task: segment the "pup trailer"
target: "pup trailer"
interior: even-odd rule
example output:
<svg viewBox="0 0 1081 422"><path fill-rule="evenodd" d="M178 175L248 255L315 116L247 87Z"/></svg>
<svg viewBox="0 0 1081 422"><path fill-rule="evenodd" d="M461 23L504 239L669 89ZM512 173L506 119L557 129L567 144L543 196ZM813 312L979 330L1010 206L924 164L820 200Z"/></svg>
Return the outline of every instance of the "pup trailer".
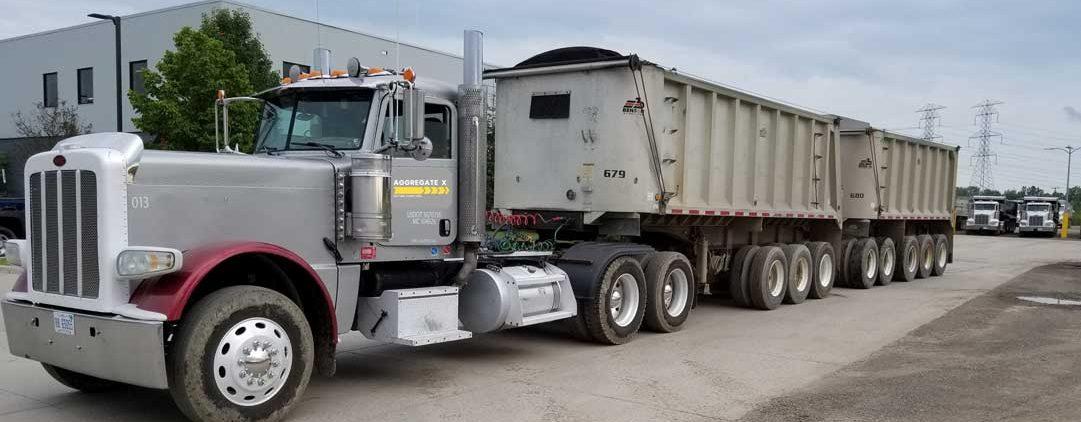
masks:
<svg viewBox="0 0 1081 422"><path fill-rule="evenodd" d="M294 73L279 86L252 97L219 98L226 148L218 153L148 151L134 134L102 133L69 138L26 162L28 239L7 242L10 260L26 269L1 304L11 353L38 361L58 382L88 392L123 383L168 390L183 413L193 420L274 420L282 418L303 394L313 372L333 375L338 336L355 331L377 341L414 346L462 340L480 334L559 320L580 338L606 344L627 344L641 328L662 332L679 331L690 315L698 294L728 294L739 304L764 310L828 295L835 282L858 288L942 274L952 255L950 216L956 166L956 149L891 134L848 119L822 115L724 87L609 50L574 48L544 52L512 68L482 72L481 33L466 31L464 81L457 89L403 72L363 67L352 58L346 71L330 71L325 57L319 74ZM251 100L263 105L253 155L240 154L228 146L228 105ZM494 177L488 176L484 77L497 86ZM493 207L486 207L488 182L493 183Z"/></svg>

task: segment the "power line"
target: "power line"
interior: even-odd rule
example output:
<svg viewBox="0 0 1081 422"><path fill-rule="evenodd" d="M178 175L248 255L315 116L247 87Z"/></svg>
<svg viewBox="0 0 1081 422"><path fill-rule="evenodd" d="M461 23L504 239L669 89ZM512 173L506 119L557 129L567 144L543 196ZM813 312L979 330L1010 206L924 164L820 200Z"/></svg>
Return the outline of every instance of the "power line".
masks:
<svg viewBox="0 0 1081 422"><path fill-rule="evenodd" d="M998 138L1001 144L1002 134L992 130L992 124L998 121L998 112L995 107L1003 103L998 101L986 100L974 106L976 110L975 121L979 129L976 133L969 137L971 143L974 139L977 144L976 152L971 158L974 169L971 178L971 184L982 189L993 189L994 185L992 170L992 157L997 163L997 156L993 151L991 147L992 140Z"/></svg>

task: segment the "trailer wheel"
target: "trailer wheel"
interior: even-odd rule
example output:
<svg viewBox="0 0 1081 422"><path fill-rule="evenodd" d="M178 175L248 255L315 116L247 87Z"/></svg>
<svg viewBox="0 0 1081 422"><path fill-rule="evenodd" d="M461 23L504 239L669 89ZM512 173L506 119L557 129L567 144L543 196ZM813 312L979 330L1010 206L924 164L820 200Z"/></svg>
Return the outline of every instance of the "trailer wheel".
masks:
<svg viewBox="0 0 1081 422"><path fill-rule="evenodd" d="M793 304L798 304L803 302L807 297L813 283L813 269L812 258L809 249L805 246L801 244L791 244L782 247L788 262L788 283L783 301L784 303Z"/></svg>
<svg viewBox="0 0 1081 422"><path fill-rule="evenodd" d="M879 261L878 254L878 247L873 238L863 238L855 241L848 259L848 279L847 286L860 289L869 289L874 285L879 275L878 266Z"/></svg>
<svg viewBox="0 0 1081 422"><path fill-rule="evenodd" d="M828 296L834 284L836 277L835 253L831 244L827 242L809 242L805 245L809 248L811 254L813 266L812 275L812 285L807 296L814 299L822 299Z"/></svg>
<svg viewBox="0 0 1081 422"><path fill-rule="evenodd" d="M901 244L897 251L898 259L898 264L894 276L894 281L907 282L914 280L918 271L920 251L918 239L914 236L903 236Z"/></svg>
<svg viewBox="0 0 1081 422"><path fill-rule="evenodd" d="M644 269L647 293L644 325L652 331L666 333L679 331L688 317L693 304L696 291L691 264L683 254L676 252L657 252L648 258Z"/></svg>
<svg viewBox="0 0 1081 422"><path fill-rule="evenodd" d="M642 324L646 307L646 282L642 267L634 257L625 256L617 258L610 263L595 290L592 299L584 301L583 311L580 315L591 339L598 343L614 345L627 343L635 336Z"/></svg>
<svg viewBox="0 0 1081 422"><path fill-rule="evenodd" d="M751 306L750 293L750 268L756 253L761 247L754 245L741 247L734 256L729 273L729 290L733 300L739 306L747 307Z"/></svg>
<svg viewBox="0 0 1081 422"><path fill-rule="evenodd" d="M848 287L849 262L849 258L852 253L857 239L846 239L842 240L841 249L841 256L837 263L837 269L836 274L838 274L838 279L836 285L846 287Z"/></svg>
<svg viewBox="0 0 1081 422"><path fill-rule="evenodd" d="M65 386L86 393L95 393L108 391L116 389L125 384L99 378L65 369L48 364L42 363L44 370L54 379Z"/></svg>
<svg viewBox="0 0 1081 422"><path fill-rule="evenodd" d="M788 279L787 275L788 265L784 251L780 248L775 246L767 246L759 249L756 253L750 269L750 276L749 291L752 304L755 308L763 310L771 310L776 308L782 303L787 289Z"/></svg>
<svg viewBox="0 0 1081 422"><path fill-rule="evenodd" d="M879 272L876 284L882 286L889 285L893 279L896 268L896 253L894 243L892 239L887 237L880 237L875 239L878 245L879 265Z"/></svg>
<svg viewBox="0 0 1081 422"><path fill-rule="evenodd" d="M302 395L308 384L313 368L314 346L309 324L299 307L285 296L272 290L254 286L234 286L215 291L195 304L181 324L177 340L170 354L169 370L170 392L181 411L192 420L229 420L233 421L274 420L282 418Z"/></svg>
<svg viewBox="0 0 1081 422"><path fill-rule="evenodd" d="M948 263L948 239L946 235L942 234L937 234L933 236L934 246L934 251L935 259L931 274L933 276L940 276L944 274Z"/></svg>
<svg viewBox="0 0 1081 422"><path fill-rule="evenodd" d="M934 266L935 256L935 243L932 237L925 234L917 236L917 240L919 244L919 266L916 274L916 278L921 279L930 277Z"/></svg>

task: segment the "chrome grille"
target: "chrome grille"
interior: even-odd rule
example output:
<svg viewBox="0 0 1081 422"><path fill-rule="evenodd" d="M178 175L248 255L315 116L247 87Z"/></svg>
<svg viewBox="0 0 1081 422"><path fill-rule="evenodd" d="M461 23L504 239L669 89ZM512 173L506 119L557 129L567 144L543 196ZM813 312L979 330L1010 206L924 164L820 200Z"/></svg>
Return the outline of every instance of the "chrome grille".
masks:
<svg viewBox="0 0 1081 422"><path fill-rule="evenodd" d="M976 215L974 219L976 224L983 225L987 225L989 222L989 216L987 215Z"/></svg>
<svg viewBox="0 0 1081 422"><path fill-rule="evenodd" d="M36 291L88 298L98 298L100 280L98 264L96 176L91 170L63 170L34 173L30 175L30 238L32 257L31 286Z"/></svg>
<svg viewBox="0 0 1081 422"><path fill-rule="evenodd" d="M1031 226L1042 226L1044 222L1044 217L1042 216L1030 216L1028 219L1028 224Z"/></svg>

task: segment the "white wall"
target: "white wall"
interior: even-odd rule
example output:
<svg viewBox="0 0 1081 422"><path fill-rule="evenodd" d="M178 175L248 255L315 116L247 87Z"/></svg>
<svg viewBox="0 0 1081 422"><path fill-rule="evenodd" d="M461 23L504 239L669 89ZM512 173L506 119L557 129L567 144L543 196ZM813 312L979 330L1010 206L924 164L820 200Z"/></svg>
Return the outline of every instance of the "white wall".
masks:
<svg viewBox="0 0 1081 422"><path fill-rule="evenodd" d="M115 102L114 29L110 21L97 21L88 24L0 41L0 57L4 57L0 80L0 138L18 137L10 115L20 110L25 114L33 111L35 102L43 101L43 73L58 72L58 98L70 105L77 105L80 117L93 125L93 131L115 131ZM127 99L129 84L129 61L147 60L150 67L154 67L165 51L173 49L172 37L183 26L198 27L202 14L215 8L241 8L252 16L253 24L273 62L273 71L280 72L283 61L311 64L313 50L321 38L323 47L332 50L332 68L343 69L349 57L356 56L366 66L394 67L395 61L395 44L391 41L323 25L318 39L314 23L254 7L223 1L208 1L127 16L122 19L122 79L125 131L137 131L130 121L133 111ZM456 85L461 81L462 62L459 57L402 44L400 48L402 66L412 66L421 78L432 78ZM92 104L77 104L77 68L93 67L94 100ZM228 93L234 96L247 93Z"/></svg>

